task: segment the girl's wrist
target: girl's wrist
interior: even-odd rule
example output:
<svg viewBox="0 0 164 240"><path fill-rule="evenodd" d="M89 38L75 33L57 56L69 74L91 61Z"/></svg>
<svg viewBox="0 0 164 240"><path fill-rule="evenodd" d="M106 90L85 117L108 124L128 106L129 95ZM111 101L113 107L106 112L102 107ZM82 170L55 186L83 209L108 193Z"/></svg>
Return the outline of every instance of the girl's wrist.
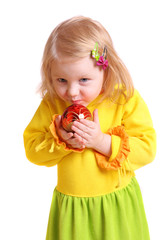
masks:
<svg viewBox="0 0 164 240"><path fill-rule="evenodd" d="M98 152L108 157L110 157L111 153L111 136L107 134L102 133L102 135L99 139L99 141L93 149Z"/></svg>

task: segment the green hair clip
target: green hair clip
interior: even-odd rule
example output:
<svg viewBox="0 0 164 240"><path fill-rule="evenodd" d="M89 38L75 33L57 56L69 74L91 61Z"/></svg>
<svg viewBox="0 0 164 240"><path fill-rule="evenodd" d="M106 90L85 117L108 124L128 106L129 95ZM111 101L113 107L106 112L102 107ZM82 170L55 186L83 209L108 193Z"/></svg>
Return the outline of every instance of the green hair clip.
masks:
<svg viewBox="0 0 164 240"><path fill-rule="evenodd" d="M92 51L92 57L95 58L96 62L97 60L97 66L102 66L103 70L105 70L108 66L108 60L106 59L107 57L107 49L105 46L104 48L102 56L99 56L98 51L98 43L96 42L93 50Z"/></svg>
<svg viewBox="0 0 164 240"><path fill-rule="evenodd" d="M98 53L98 43L96 42L93 50L92 51L92 57L96 59L96 61L98 61L100 57Z"/></svg>

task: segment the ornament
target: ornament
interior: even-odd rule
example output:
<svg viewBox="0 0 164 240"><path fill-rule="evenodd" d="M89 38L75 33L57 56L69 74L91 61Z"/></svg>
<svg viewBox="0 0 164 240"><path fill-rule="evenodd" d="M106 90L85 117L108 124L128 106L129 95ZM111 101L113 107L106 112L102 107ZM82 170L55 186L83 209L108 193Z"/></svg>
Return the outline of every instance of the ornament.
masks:
<svg viewBox="0 0 164 240"><path fill-rule="evenodd" d="M84 106L80 104L74 104L72 105L67 108L66 109L63 114L61 118L62 127L67 131L70 132L72 131L71 127L74 121L80 121L80 119L83 119L92 120L92 116L89 110Z"/></svg>

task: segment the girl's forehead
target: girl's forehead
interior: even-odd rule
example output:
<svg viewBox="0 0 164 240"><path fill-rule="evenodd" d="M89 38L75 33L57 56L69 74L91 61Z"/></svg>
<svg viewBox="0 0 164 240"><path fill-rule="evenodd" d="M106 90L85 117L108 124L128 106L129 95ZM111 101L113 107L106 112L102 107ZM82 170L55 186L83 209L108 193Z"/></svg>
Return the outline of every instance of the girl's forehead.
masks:
<svg viewBox="0 0 164 240"><path fill-rule="evenodd" d="M52 64L52 68L62 71L63 70L69 68L73 70L73 69L75 70L76 68L81 69L85 68L86 69L92 69L90 68L94 67L94 62L92 58L88 56L84 58L75 58L77 59L69 57L61 58L54 60Z"/></svg>
<svg viewBox="0 0 164 240"><path fill-rule="evenodd" d="M65 64L73 63L77 63L81 61L85 61L89 59L89 56L83 57L76 57L68 56L60 54L58 54L58 56L55 60L54 58L54 63Z"/></svg>
<svg viewBox="0 0 164 240"><path fill-rule="evenodd" d="M55 75L80 75L80 76L84 75L84 76L88 75L96 74L100 71L100 67L96 65L95 61L89 56L79 59L76 59L68 57L64 58L60 58L60 60L56 60L52 63L51 70L52 74Z"/></svg>

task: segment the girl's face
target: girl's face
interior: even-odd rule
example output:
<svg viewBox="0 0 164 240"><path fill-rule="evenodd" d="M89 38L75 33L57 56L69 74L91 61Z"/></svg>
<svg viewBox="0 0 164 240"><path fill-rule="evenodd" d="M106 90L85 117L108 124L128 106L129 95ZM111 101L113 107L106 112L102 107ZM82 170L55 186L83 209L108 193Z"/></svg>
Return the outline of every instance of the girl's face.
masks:
<svg viewBox="0 0 164 240"><path fill-rule="evenodd" d="M51 71L53 86L58 96L63 100L72 104L81 104L86 106L94 100L100 93L102 89L104 74L103 70L100 66L96 66L96 61L89 56L76 61L71 58L64 57L59 61L55 61L52 65Z"/></svg>

